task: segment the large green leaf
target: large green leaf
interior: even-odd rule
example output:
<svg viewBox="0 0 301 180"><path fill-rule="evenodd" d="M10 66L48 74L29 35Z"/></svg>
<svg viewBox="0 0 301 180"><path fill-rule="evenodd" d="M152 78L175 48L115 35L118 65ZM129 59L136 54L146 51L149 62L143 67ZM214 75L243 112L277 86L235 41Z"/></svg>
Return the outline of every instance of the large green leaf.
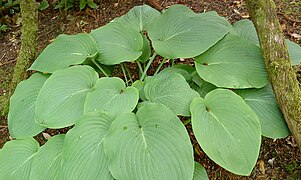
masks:
<svg viewBox="0 0 301 180"><path fill-rule="evenodd" d="M46 128L36 123L35 122L35 112L37 97L40 90L46 80L50 76L39 73L35 73L28 79L19 83L12 96L10 100L10 108L8 116L8 126L11 137L16 138L25 138L32 137L36 135Z"/></svg>
<svg viewBox="0 0 301 180"><path fill-rule="evenodd" d="M39 148L39 145L37 141L36 141L32 138L29 139L15 140L5 143L4 147L0 151L0 175L1 179L6 180L30 180L30 173L34 157Z"/></svg>
<svg viewBox="0 0 301 180"><path fill-rule="evenodd" d="M61 175L62 150L63 149L64 139L65 135L61 134L63 135L58 135L51 137L49 141L40 148L36 154L34 159L33 161L30 179L33 180L55 180L60 179Z"/></svg>
<svg viewBox="0 0 301 180"><path fill-rule="evenodd" d="M297 44L287 39L286 40L286 41L288 48L289 55L292 63L292 65L298 65L301 61L301 47Z"/></svg>
<svg viewBox="0 0 301 180"><path fill-rule="evenodd" d="M101 110L109 113L115 117L120 114L126 112L130 112L134 110L138 102L139 98L139 91L134 87L126 87L122 79L115 77L110 78L108 77L103 77L98 80L95 85L92 91L88 93L85 103L85 113L97 110L97 111Z"/></svg>
<svg viewBox="0 0 301 180"><path fill-rule="evenodd" d="M111 124L113 118L104 112L93 112L87 114L83 116L76 122L75 127L66 134L64 147L63 150L62 179L67 180L85 180L83 179L90 180L96 179L107 180L113 179L109 171L107 161L105 157L103 145L104 139L105 139Z"/></svg>
<svg viewBox="0 0 301 180"><path fill-rule="evenodd" d="M34 62L30 68L30 70L36 70L38 71L52 73L57 70L61 69L65 69L71 65L80 64L84 62L88 58L93 58L98 54L98 50L97 45L94 39L88 34L81 34L74 35L67 35L63 34L58 36L51 44L47 46Z"/></svg>
<svg viewBox="0 0 301 180"><path fill-rule="evenodd" d="M204 12L199 14L199 18L205 21L207 21L214 24L219 24L221 29L222 28L225 29L227 31L231 31L232 29L232 25L228 22L226 18L219 16L217 12L215 11L207 11L209 12Z"/></svg>
<svg viewBox="0 0 301 180"><path fill-rule="evenodd" d="M99 48L99 54L96 60L101 63L107 65L111 65L118 64L122 62L128 62L133 61L137 59L141 56L142 52L143 44L143 39L140 33L134 29L120 22L116 21L117 22L112 22L95 30L91 31L91 35L95 38Z"/></svg>
<svg viewBox="0 0 301 180"><path fill-rule="evenodd" d="M233 24L233 27L232 31L230 31L231 34L236 35L254 44L259 45L259 42L256 30L254 25L251 21L247 19L243 19Z"/></svg>
<svg viewBox="0 0 301 180"><path fill-rule="evenodd" d="M145 82L144 91L146 97L149 101L163 104L173 111L175 114L185 116L190 116L189 108L191 101L195 98L199 96L198 93L191 89L189 85L183 76L177 73L167 72L162 72L152 77L148 77Z"/></svg>
<svg viewBox="0 0 301 180"><path fill-rule="evenodd" d="M175 66L170 67L164 68L165 69L160 72L163 73L177 73L183 76L188 83L192 80L191 74L188 74L190 73L186 70Z"/></svg>
<svg viewBox="0 0 301 180"><path fill-rule="evenodd" d="M209 180L207 173L204 167L199 164L200 163L195 162L195 168L194 173L193 180Z"/></svg>
<svg viewBox="0 0 301 180"><path fill-rule="evenodd" d="M145 4L144 5L138 6L136 6L133 8L123 16L122 15L121 21L122 21L126 24L132 27L138 31L144 31L148 30L149 27L151 22L157 17L160 16L160 12Z"/></svg>
<svg viewBox="0 0 301 180"><path fill-rule="evenodd" d="M112 123L108 134L104 141L105 154L108 160L110 170L115 179L129 179L127 180L138 179L140 180L149 179L175 180L180 179L192 179L194 167L193 154L192 146L187 132L184 126L175 114L163 105L155 103L146 103L138 110L136 115L132 113L125 113L116 118Z"/></svg>
<svg viewBox="0 0 301 180"><path fill-rule="evenodd" d="M245 101L254 111L257 115L261 123L261 131L262 135L271 138L275 139L279 138L283 138L289 135L291 133L290 132L279 108L270 85L268 85L263 88L259 89L253 89L239 90L235 91L236 93L242 97Z"/></svg>
<svg viewBox="0 0 301 180"><path fill-rule="evenodd" d="M267 74L265 69L264 62L262 57L260 48L257 46L239 37L232 35L228 35L207 51L199 56L195 58L195 63L197 71L201 78L208 82L212 83L218 87L235 88L250 88L254 87L259 88L265 86L268 82Z"/></svg>
<svg viewBox="0 0 301 180"><path fill-rule="evenodd" d="M230 90L220 89L216 89L207 94L205 98L197 98L193 100L190 107L192 115L192 126L194 134L198 142L204 151L209 157L211 159L222 167L229 171L239 175L249 175L256 163L259 154L261 139L261 134L260 123L254 111L246 104L242 98Z"/></svg>
<svg viewBox="0 0 301 180"><path fill-rule="evenodd" d="M202 53L208 49L221 39L223 38L228 31L224 28L223 29L219 23L213 23L209 21L203 20L191 10L184 6L178 5L172 6L161 15L154 20L149 29L149 36L152 42L152 44L156 52L162 56L169 59L180 58L187 58L196 56Z"/></svg>
<svg viewBox="0 0 301 180"><path fill-rule="evenodd" d="M84 112L84 103L87 95L92 89L98 78L98 74L94 71L92 67L86 66L74 66L67 69L59 70L54 73L49 79L48 78L40 91L37 99L36 112L36 122L46 127L51 128L61 128L72 125L74 124L75 120L79 118Z"/></svg>
<svg viewBox="0 0 301 180"><path fill-rule="evenodd" d="M230 32L233 34L241 37L259 46L259 41L258 39L256 30L252 21L245 19L246 20L241 20L237 22L233 25L233 30ZM286 41L288 48L289 55L292 63L292 65L296 65L300 63L301 61L301 47L297 44L287 39L286 40Z"/></svg>

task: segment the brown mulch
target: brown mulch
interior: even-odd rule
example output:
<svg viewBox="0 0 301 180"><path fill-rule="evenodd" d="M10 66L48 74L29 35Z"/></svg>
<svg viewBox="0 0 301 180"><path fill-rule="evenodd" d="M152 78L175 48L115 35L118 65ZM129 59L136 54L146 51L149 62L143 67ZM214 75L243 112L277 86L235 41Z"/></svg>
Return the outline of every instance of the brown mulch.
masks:
<svg viewBox="0 0 301 180"><path fill-rule="evenodd" d="M74 34L82 32L88 32L111 21L111 20L124 14L134 6L146 3L158 7L160 6L164 8L174 4L182 4L187 6L196 12L201 12L213 10L217 11L219 15L225 17L232 23L244 18L248 17L247 9L243 1L233 0L158 0L156 5L150 1L144 0L111 1L107 0L103 0L97 9L86 9L80 12L78 9L72 9L66 12L55 10L51 7L39 13L39 21L38 48L40 52L57 36L62 33L69 34ZM272 139L263 138L260 154L257 164L252 173L249 177L238 176L228 172L210 160L204 153L196 142L196 141L191 133L192 140L195 150L195 160L201 163L206 169L210 179L301 179L301 154L294 141L291 136L285 139L272 140ZM20 27L16 21L10 23L11 30L0 37L0 84L9 81L20 49L21 36ZM301 39L296 38L295 34L301 34L301 2L297 1L292 1L276 0L278 10L278 14L285 36L291 40L301 45ZM3 145L10 138L5 123L0 124L0 149ZM47 130L46 132L51 135L62 133L66 130ZM8 92L6 87L0 86L0 95ZM41 143L45 143L45 138L41 135L36 138ZM7 119L5 116L0 116L0 122ZM186 127L191 130L190 123ZM18 20L18 17L13 18Z"/></svg>

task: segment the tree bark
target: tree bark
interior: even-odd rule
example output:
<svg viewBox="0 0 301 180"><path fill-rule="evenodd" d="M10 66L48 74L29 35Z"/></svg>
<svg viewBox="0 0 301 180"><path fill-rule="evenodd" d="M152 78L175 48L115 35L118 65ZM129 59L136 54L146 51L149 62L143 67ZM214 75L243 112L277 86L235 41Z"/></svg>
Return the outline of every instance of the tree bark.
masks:
<svg viewBox="0 0 301 180"><path fill-rule="evenodd" d="M267 72L273 88L278 103L290 130L295 139L301 151L301 91L299 87L296 75L292 67L289 57L287 47L276 12L276 6L273 0L246 0L246 2L250 16L256 28Z"/></svg>
<svg viewBox="0 0 301 180"><path fill-rule="evenodd" d="M22 34L21 38L22 38L20 53L16 64L14 68L14 72L11 83L9 92L1 101L1 106L0 110L1 112L1 116L6 116L8 112L9 102L9 97L13 94L14 90L19 82L27 78L28 74L27 75L27 70L30 66L34 60L36 56L36 40L38 29L38 3L34 0L21 0L20 5L22 20ZM2 118L0 120L0 124L6 124Z"/></svg>
<svg viewBox="0 0 301 180"><path fill-rule="evenodd" d="M11 87L11 95L14 90L19 82L27 78L28 74L27 75L27 70L30 66L34 60L36 56L36 50L37 46L36 44L36 40L38 29L38 5L35 0L22 0L21 2L20 0L20 5L22 20L22 36L21 47L19 57L16 65L14 71Z"/></svg>

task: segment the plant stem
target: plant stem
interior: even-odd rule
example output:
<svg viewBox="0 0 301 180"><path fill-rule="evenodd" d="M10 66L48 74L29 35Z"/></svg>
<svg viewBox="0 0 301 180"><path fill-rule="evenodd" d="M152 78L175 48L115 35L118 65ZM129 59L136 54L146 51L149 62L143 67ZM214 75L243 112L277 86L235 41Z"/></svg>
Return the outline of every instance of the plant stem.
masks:
<svg viewBox="0 0 301 180"><path fill-rule="evenodd" d="M157 68L155 72L155 75L158 73L166 60L165 58L164 58Z"/></svg>
<svg viewBox="0 0 301 180"><path fill-rule="evenodd" d="M136 61L136 62L138 66L139 70L139 74L140 76L143 72L143 69L139 60Z"/></svg>
<svg viewBox="0 0 301 180"><path fill-rule="evenodd" d="M175 59L172 59L172 66L176 65L175 64Z"/></svg>
<svg viewBox="0 0 301 180"><path fill-rule="evenodd" d="M128 68L125 66L125 69L129 76L131 84L133 84L133 81L132 76Z"/></svg>
<svg viewBox="0 0 301 180"><path fill-rule="evenodd" d="M107 77L109 77L109 76L105 71L99 64L98 61L97 63L93 57L91 60L103 74Z"/></svg>
<svg viewBox="0 0 301 180"><path fill-rule="evenodd" d="M125 64L121 63L121 68L126 82L127 87L128 85L128 81L127 76L125 70L124 65Z"/></svg>
<svg viewBox="0 0 301 180"><path fill-rule="evenodd" d="M154 60L157 54L155 51L154 53L148 62L145 69L144 70L144 71L140 79L142 81L143 81L147 73L147 71L149 68L151 64Z"/></svg>

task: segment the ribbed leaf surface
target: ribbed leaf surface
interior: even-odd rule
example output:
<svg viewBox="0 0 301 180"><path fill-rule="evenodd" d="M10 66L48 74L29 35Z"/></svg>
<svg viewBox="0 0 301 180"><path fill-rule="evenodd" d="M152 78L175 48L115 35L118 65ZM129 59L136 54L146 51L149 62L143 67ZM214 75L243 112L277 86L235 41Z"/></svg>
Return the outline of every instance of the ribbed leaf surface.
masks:
<svg viewBox="0 0 301 180"><path fill-rule="evenodd" d="M92 91L88 93L85 103L85 113L97 110L98 111L104 111L109 113L115 117L120 114L126 112L131 112L136 106L138 102L139 98L139 93L137 89L133 87L126 87L124 81L117 77L107 78L109 77L103 77L97 81Z"/></svg>
<svg viewBox="0 0 301 180"><path fill-rule="evenodd" d="M209 180L207 173L204 167L199 164L200 163L195 162L195 168L194 173L193 180Z"/></svg>
<svg viewBox="0 0 301 180"><path fill-rule="evenodd" d="M251 43L237 36L228 35L220 41L214 46L204 53L199 56L195 58L195 63L197 71L201 78L208 82L213 84L218 87L233 88L250 88L254 87L259 88L265 86L268 82L267 74L265 69L264 62L262 57L260 48L254 44Z"/></svg>
<svg viewBox="0 0 301 180"><path fill-rule="evenodd" d="M128 25L132 27L138 31L145 31L149 28L150 24L153 20L155 18L159 16L160 16L160 12L145 4L144 5L138 6L136 6L133 8L123 16L122 17L122 21Z"/></svg>
<svg viewBox="0 0 301 180"><path fill-rule="evenodd" d="M252 22L252 21L245 19L246 20L241 20L237 22L233 25L233 30L231 31L230 32L235 35L239 36L259 46L259 41L258 39L256 30ZM301 47L297 44L287 39L286 40L286 41L288 48L289 55L292 63L292 65L296 65L300 63L301 61Z"/></svg>
<svg viewBox="0 0 301 180"><path fill-rule="evenodd" d="M115 179L121 179L128 180L137 179L141 180L156 179L173 180L192 179L194 167L193 152L189 137L184 126L174 113L164 106L156 103L145 103L138 111L136 115L132 113L125 113L116 118L112 123L104 144L106 157L107 155L110 170Z"/></svg>
<svg viewBox="0 0 301 180"><path fill-rule="evenodd" d="M39 147L39 143L32 138L28 138L30 139L15 140L11 141L5 143L4 147L0 150L0 175L1 179L6 180L30 180L30 174L33 160L37 151L38 151Z"/></svg>
<svg viewBox="0 0 301 180"><path fill-rule="evenodd" d="M35 73L28 79L19 83L13 94L10 99L10 107L8 117L8 126L11 137L16 138L26 138L33 137L46 128L36 123L35 122L35 112L37 97L40 90L46 80L50 76L39 73Z"/></svg>
<svg viewBox="0 0 301 180"><path fill-rule="evenodd" d="M261 125L261 131L262 135L271 138L275 139L279 138L283 138L289 135L291 133L290 132L285 121L283 116L279 108L274 95L272 89L270 85L268 85L263 88L259 89L251 89L239 90L235 91L236 93L242 97L245 101L254 111L257 115L260 121Z"/></svg>
<svg viewBox="0 0 301 180"><path fill-rule="evenodd" d="M146 97L149 101L159 103L164 105L171 109L175 114L185 116L190 116L189 108L191 101L195 98L199 96L198 93L191 89L189 85L183 76L177 73L166 72L162 72L152 77L148 77L145 84L144 88L144 92Z"/></svg>
<svg viewBox="0 0 301 180"><path fill-rule="evenodd" d="M87 95L91 90L96 82L98 78L98 74L91 67L87 66L74 66L67 69L59 70L52 74L50 78L46 80L38 95L36 109L36 122L46 127L51 128L60 128L72 125L74 124L75 120L79 118L84 112L84 103Z"/></svg>
<svg viewBox="0 0 301 180"><path fill-rule="evenodd" d="M92 31L91 34L95 39L98 45L99 49L99 54L96 60L101 63L107 65L111 65L118 64L122 62L128 62L133 61L137 59L141 56L142 52L143 44L143 39L141 34L133 28L128 26L123 23L116 21L118 22L112 22L95 30Z"/></svg>
<svg viewBox="0 0 301 180"><path fill-rule="evenodd" d="M292 63L292 65L298 65L301 61L301 47L297 44L287 39L286 40L286 41L288 48L289 55Z"/></svg>
<svg viewBox="0 0 301 180"><path fill-rule="evenodd" d="M109 180L113 179L109 171L107 161L105 157L103 145L104 140L110 127L113 118L106 113L102 112L93 112L87 114L83 116L76 122L75 127L66 134L64 148L63 150L62 179L67 180L82 180L86 179L89 180L98 179L105 180Z"/></svg>
<svg viewBox="0 0 301 180"><path fill-rule="evenodd" d="M170 7L170 8L163 12L163 14L154 20L149 29L149 36L152 42L152 44L156 52L162 56L168 59L181 58L190 58L198 55L202 53L208 49L221 39L222 39L227 32L228 32L225 28L221 28L223 25L216 23L212 23L208 21L202 19L191 10L184 6L179 5L175 5Z"/></svg>
<svg viewBox="0 0 301 180"><path fill-rule="evenodd" d="M246 104L242 98L230 90L220 89L216 89L207 94L204 99L202 98L197 98L193 100L190 107L192 115L192 126L194 134L198 142L204 151L209 157L211 159L222 167L231 172L240 175L244 175L248 176L251 172L256 163L259 154L261 139L261 134L260 123L254 111Z"/></svg>
<svg viewBox="0 0 301 180"><path fill-rule="evenodd" d="M98 52L97 44L93 38L89 34L85 34L69 35L62 34L57 37L51 44L47 46L34 62L30 68L30 70L36 70L38 71L52 73L57 70L61 69L65 69L71 65L80 64L84 62L87 58L91 58L96 56Z"/></svg>
<svg viewBox="0 0 301 180"><path fill-rule="evenodd" d="M61 175L61 168L62 152L64 141L64 139L65 135L57 135L52 137L51 136L50 140L39 149L35 156L32 166L31 174L30 179L33 180L55 180L60 179Z"/></svg>

